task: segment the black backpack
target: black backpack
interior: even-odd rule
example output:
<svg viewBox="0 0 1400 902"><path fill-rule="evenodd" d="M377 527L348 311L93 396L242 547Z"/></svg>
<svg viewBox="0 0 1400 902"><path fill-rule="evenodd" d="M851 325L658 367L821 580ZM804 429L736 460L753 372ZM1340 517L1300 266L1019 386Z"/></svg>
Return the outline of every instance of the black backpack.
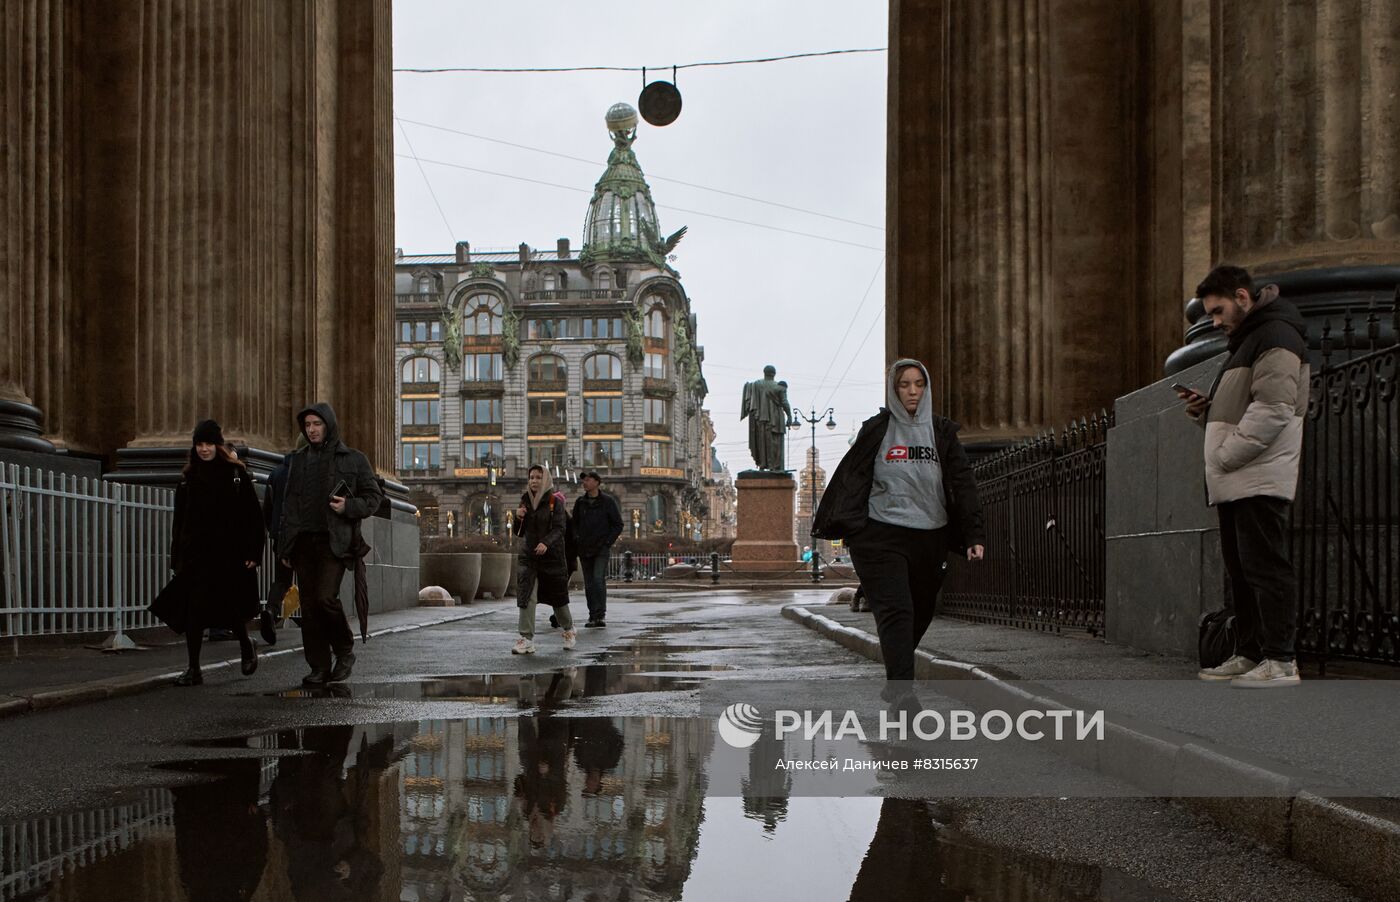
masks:
<svg viewBox="0 0 1400 902"><path fill-rule="evenodd" d="M1236 653L1238 637L1234 614L1227 609L1203 613L1199 620L1198 654L1201 669L1219 666Z"/></svg>

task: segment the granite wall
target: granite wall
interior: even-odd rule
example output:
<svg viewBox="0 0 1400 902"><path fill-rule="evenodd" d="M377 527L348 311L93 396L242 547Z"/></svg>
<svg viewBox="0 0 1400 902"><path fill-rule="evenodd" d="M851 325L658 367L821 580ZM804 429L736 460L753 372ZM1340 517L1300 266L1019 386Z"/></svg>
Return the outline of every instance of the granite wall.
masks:
<svg viewBox="0 0 1400 902"><path fill-rule="evenodd" d="M1182 403L1169 385L1178 381L1206 393L1224 359L1222 355L1120 398L1115 405L1115 426L1108 432L1106 472L1106 632L1109 641L1161 653L1195 655L1199 614L1222 607L1223 576L1216 512L1206 504L1202 447L1204 431L1184 414Z"/></svg>

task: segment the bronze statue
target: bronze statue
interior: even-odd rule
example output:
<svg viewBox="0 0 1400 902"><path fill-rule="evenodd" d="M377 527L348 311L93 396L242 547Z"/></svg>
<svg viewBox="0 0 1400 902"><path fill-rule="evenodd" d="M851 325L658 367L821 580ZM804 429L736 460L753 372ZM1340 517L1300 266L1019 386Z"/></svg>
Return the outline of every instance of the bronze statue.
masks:
<svg viewBox="0 0 1400 902"><path fill-rule="evenodd" d="M740 419L749 418L749 449L758 469L765 471L785 471L784 448L786 431L791 425L791 410L787 397L786 385L775 380L776 368L771 365L764 367L764 378L745 384L743 390Z"/></svg>

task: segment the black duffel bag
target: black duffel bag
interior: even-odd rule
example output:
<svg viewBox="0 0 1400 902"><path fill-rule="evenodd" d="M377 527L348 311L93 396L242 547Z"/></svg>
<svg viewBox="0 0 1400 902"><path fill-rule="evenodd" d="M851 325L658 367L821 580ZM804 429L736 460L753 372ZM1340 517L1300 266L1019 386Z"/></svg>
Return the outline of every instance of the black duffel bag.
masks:
<svg viewBox="0 0 1400 902"><path fill-rule="evenodd" d="M1199 619L1198 654L1201 668L1210 668L1218 666L1236 654L1238 636L1234 614L1227 609L1203 613Z"/></svg>

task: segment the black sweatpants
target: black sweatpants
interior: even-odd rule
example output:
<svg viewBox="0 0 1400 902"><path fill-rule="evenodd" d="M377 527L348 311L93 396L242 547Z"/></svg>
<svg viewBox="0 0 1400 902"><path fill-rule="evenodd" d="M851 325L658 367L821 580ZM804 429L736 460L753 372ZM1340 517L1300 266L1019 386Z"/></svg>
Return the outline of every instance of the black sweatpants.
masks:
<svg viewBox="0 0 1400 902"><path fill-rule="evenodd" d="M1290 554L1289 513L1290 502L1276 498L1258 496L1219 504L1218 509L1222 555L1225 567L1226 604L1234 611L1238 633L1237 653L1255 661L1266 659L1290 661L1295 657L1297 609L1297 588Z"/></svg>
<svg viewBox="0 0 1400 902"><path fill-rule="evenodd" d="M888 680L915 680L915 649L933 619L937 597L946 573L947 529L923 530L906 528L872 520L849 539L851 559L875 620Z"/></svg>
<svg viewBox="0 0 1400 902"><path fill-rule="evenodd" d="M306 661L314 671L330 671L333 665L332 654L342 656L353 651L354 637L339 595L340 586L346 570L346 563L331 553L328 533L307 533L297 537L291 553L291 562L297 578L302 612L301 626Z"/></svg>

